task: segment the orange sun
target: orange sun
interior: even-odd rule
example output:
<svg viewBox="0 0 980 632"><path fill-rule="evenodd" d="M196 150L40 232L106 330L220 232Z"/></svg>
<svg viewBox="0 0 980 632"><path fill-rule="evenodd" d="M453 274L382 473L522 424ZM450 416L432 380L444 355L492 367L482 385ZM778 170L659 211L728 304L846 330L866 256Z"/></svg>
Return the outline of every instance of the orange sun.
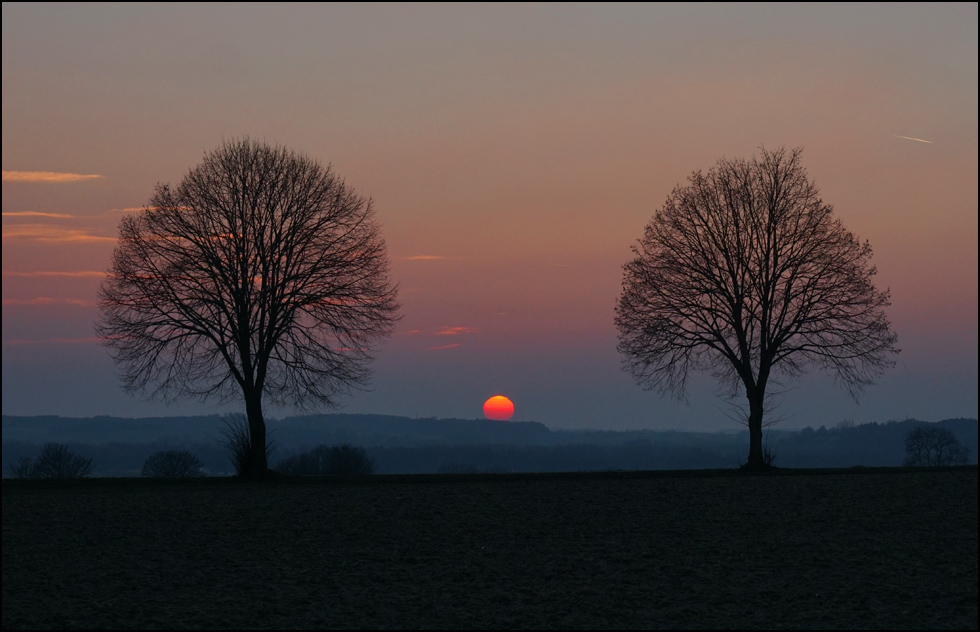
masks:
<svg viewBox="0 0 980 632"><path fill-rule="evenodd" d="M483 409L485 417L492 420L502 421L506 421L510 420L514 413L514 405L510 399L501 395L497 395L488 399L483 405Z"/></svg>

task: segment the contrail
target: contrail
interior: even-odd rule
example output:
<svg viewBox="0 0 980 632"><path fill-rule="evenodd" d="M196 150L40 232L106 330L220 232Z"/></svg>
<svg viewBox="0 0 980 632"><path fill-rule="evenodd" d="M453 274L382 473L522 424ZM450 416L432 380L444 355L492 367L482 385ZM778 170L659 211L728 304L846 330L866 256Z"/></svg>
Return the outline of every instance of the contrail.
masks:
<svg viewBox="0 0 980 632"><path fill-rule="evenodd" d="M892 135L892 136L897 138L920 142L930 144L932 144L932 141L922 139L918 138L904 136L898 135Z"/></svg>

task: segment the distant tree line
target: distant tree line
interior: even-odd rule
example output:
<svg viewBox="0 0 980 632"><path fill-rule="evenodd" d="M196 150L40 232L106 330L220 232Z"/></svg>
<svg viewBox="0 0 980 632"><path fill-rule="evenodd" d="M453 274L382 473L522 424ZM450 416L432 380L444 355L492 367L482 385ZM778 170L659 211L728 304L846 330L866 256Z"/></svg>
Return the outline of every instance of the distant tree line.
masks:
<svg viewBox="0 0 980 632"><path fill-rule="evenodd" d="M173 445L155 443L87 443L71 442L63 444L71 452L83 455L92 461L92 475L101 476L118 476L137 477L144 476L143 470L147 462L154 454L170 451L186 451L200 461L203 469L210 475L230 475L234 471L224 450L218 443L213 441L209 443ZM14 467L23 460L33 460L38 453L40 446L35 443L16 441L4 441L2 446L3 456L3 472L5 476L14 476Z"/></svg>
<svg viewBox="0 0 980 632"><path fill-rule="evenodd" d="M968 449L960 443L956 436L949 430L945 428L927 427L919 427L910 431L905 440L906 454L904 465L916 467L936 467L958 465L965 465L968 461Z"/></svg>
<svg viewBox="0 0 980 632"><path fill-rule="evenodd" d="M905 463L907 436L917 428L946 428L967 450L967 462L977 463L977 419L950 419L935 424L912 420L896 422L859 424L846 420L839 422L832 427L806 428L800 431L771 431L769 438L769 446L777 456L779 465L783 467L806 467L897 466Z"/></svg>
<svg viewBox="0 0 980 632"><path fill-rule="evenodd" d="M630 431L626 432L598 431L579 432L547 431L541 437L553 442L545 445L518 445L501 443L394 445L359 448L374 463L377 473L512 472L734 468L744 456L743 437L735 433L702 434L675 432ZM766 446L773 452L779 467L899 466L907 463L907 440L914 429L946 429L963 449L957 453L965 456L967 463L977 463L977 420L957 419L934 424L912 420L858 425L845 420L832 426L791 431L769 430ZM229 453L214 437L210 442L176 445L145 443L67 443L66 450L88 458L98 476L140 476L153 453L172 451L190 453L210 475L227 475L236 473ZM324 441L319 449L299 448L294 441L277 448L274 468L280 471L323 471L324 453L341 444L356 445L354 441ZM3 473L10 477L34 461L40 450L38 443L4 440L3 445Z"/></svg>
<svg viewBox="0 0 980 632"><path fill-rule="evenodd" d="M322 445L311 451L294 456L281 461L275 469L282 474L293 476L360 476L374 474L377 468L374 461L363 447L346 444L333 446Z"/></svg>

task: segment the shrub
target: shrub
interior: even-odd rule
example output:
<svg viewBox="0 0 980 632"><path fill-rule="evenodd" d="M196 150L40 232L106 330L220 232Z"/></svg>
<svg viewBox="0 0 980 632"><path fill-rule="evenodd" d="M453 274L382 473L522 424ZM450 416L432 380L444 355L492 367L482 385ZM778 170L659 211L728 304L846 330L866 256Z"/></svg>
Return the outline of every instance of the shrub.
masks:
<svg viewBox="0 0 980 632"><path fill-rule="evenodd" d="M244 415L227 415L223 421L225 426L221 431L223 438L222 443L228 452L233 466L238 476L250 476L263 469L256 461L252 449L250 428ZM266 440L266 462L274 448L274 442Z"/></svg>
<svg viewBox="0 0 980 632"><path fill-rule="evenodd" d="M286 459L280 463L276 469L283 474L294 476L320 476L327 475L356 476L373 474L376 470L374 462L363 447L346 444L333 446L322 445L309 452Z"/></svg>
<svg viewBox="0 0 980 632"><path fill-rule="evenodd" d="M11 474L16 478L48 479L77 478L89 475L92 471L92 459L83 457L72 452L64 444L54 443L47 443L42 446L39 456L35 460L23 456L11 470Z"/></svg>
<svg viewBox="0 0 980 632"><path fill-rule="evenodd" d="M157 452L148 457L143 466L141 473L143 477L183 478L205 476L206 472L202 463L199 459L188 451L167 450Z"/></svg>
<svg viewBox="0 0 980 632"><path fill-rule="evenodd" d="M20 458L17 463L17 464L11 467L11 474L13 478L18 478L22 479L33 478L35 459L26 456Z"/></svg>
<svg viewBox="0 0 980 632"><path fill-rule="evenodd" d="M330 454L330 447L323 445L309 452L303 453L284 460L276 468L280 473L292 476L313 476L324 475L327 468L327 464Z"/></svg>
<svg viewBox="0 0 980 632"><path fill-rule="evenodd" d="M374 474L376 468L374 463L363 447L344 444L332 447L323 472L328 475L369 475Z"/></svg>

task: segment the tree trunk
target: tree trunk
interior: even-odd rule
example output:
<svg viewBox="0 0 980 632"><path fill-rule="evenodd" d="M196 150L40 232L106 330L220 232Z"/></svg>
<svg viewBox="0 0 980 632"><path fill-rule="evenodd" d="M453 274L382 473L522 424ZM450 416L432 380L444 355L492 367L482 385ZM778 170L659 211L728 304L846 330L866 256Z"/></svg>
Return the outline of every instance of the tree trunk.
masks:
<svg viewBox="0 0 980 632"><path fill-rule="evenodd" d="M255 392L245 393L246 410L250 436L250 456L242 474L249 478L262 478L268 473L266 430L262 410L262 393L260 389L255 389Z"/></svg>
<svg viewBox="0 0 980 632"><path fill-rule="evenodd" d="M762 443L763 433L762 428L764 396L762 389L756 388L747 390L747 397L749 401L749 416L748 423L750 438L750 447L747 463L742 467L749 470L760 470L768 468L763 451Z"/></svg>

